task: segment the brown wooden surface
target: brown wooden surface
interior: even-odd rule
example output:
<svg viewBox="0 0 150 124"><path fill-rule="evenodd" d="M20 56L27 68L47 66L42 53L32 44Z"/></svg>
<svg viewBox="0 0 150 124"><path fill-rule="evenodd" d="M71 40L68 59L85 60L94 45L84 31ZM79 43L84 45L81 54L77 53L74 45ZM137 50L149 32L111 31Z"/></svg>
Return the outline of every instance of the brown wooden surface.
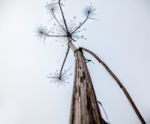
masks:
<svg viewBox="0 0 150 124"><path fill-rule="evenodd" d="M83 54L81 50L76 50L75 55L75 74L73 91L71 108L70 119L70 124L104 124L104 122L101 116L99 108L97 102L96 96L94 90L89 72L84 58Z"/></svg>

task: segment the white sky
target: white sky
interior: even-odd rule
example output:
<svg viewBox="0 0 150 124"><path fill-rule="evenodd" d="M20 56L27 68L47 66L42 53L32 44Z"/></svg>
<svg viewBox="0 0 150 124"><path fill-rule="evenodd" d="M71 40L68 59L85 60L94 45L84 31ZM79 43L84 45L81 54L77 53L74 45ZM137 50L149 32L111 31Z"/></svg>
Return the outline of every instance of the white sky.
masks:
<svg viewBox="0 0 150 124"><path fill-rule="evenodd" d="M70 80L70 85L57 87L55 84L49 84L49 80L45 77L51 72L53 72L60 67L66 48L61 46L61 44L52 39L48 39L46 42L46 46L44 46L43 41L37 38L34 32L37 26L41 24L51 26L47 12L44 6L48 1L44 0L0 0L0 76L0 124L67 124L68 122L70 108L72 89L72 77ZM74 0L66 1L65 1L67 16L69 19L73 14L78 15L80 21L82 18L82 12L85 5L89 5L90 1L97 9L97 13L96 18L99 20L88 22L85 26L87 31L84 33L88 40L81 40L77 42L77 46L84 46L94 51L103 58L117 75L129 91L145 120L148 122L150 121L150 100L149 96L150 92L150 75L150 12L150 0L100 0L88 1ZM121 91L103 68L94 60L94 64L90 63L88 64L90 69L97 97L103 104L109 117L110 124L140 124L138 119ZM71 52L67 64L71 67L72 74L74 67L74 60ZM85 57L92 59L87 53Z"/></svg>

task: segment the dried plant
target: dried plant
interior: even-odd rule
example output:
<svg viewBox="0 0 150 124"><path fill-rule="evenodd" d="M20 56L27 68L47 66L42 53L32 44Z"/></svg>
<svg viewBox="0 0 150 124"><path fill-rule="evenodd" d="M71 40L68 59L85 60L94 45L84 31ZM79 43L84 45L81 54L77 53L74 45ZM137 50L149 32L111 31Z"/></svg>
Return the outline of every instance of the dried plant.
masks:
<svg viewBox="0 0 150 124"><path fill-rule="evenodd" d="M47 37L48 33L48 31L46 27L43 27L41 24L41 26L37 28L37 33L36 31L37 35L38 36L41 38L45 38L44 39Z"/></svg>
<svg viewBox="0 0 150 124"><path fill-rule="evenodd" d="M49 15L50 13L51 18L53 18L54 24L53 22L53 26L51 29L45 28L47 27L39 26L37 29L37 35L41 38L45 39L50 37L53 38L58 38L64 41L64 43L68 45L64 59L61 67L60 70L56 70L56 72L48 74L50 75L48 76L47 76L50 80L51 82L55 83L59 86L60 85L65 85L67 82L68 84L67 79L69 78L70 74L68 74L68 73L70 69L65 70L64 68L70 47L75 54L76 49L77 50L85 51L89 53L97 59L104 67L117 83L119 86L123 91L134 110L142 124L146 124L145 120L144 119L140 113L134 102L126 89L120 81L116 76L110 69L96 54L89 50L85 48L81 48L77 49L72 42L74 41L74 42L78 40L79 39L85 39L81 32L85 30L85 28L83 28L84 24L89 20L93 20L94 19L95 11L96 10L91 4L83 10L84 17L83 21L78 24L77 25L76 21L69 21L71 22L66 21L66 20L62 6L63 6L62 0L55 0L50 3L49 3L45 6L47 9ZM80 76L81 80L83 78L80 74L81 78ZM103 122L101 123L106 123L103 119ZM86 62L88 61L84 60L86 64ZM86 59L89 61L91 60ZM59 16L56 15L60 14L59 15ZM76 17L73 18L76 19ZM87 73L89 72L87 71L86 71ZM80 109L79 106L78 109ZM95 91L90 91L93 92ZM93 103L96 104L98 103Z"/></svg>
<svg viewBox="0 0 150 124"><path fill-rule="evenodd" d="M51 83L53 83L57 84L57 86L63 85L64 87L66 83L67 84L70 82L67 81L72 74L69 73L68 75L68 72L70 68L66 70L64 68L64 70L61 74L60 76L60 73L57 69L56 72L48 74L50 75L48 76L47 76L50 80Z"/></svg>
<svg viewBox="0 0 150 124"><path fill-rule="evenodd" d="M84 12L85 19L81 22L78 24L76 24L76 21L74 21L76 18L77 17L73 17L74 20L70 21L71 22L67 23L62 7L63 3L62 5L61 0L56 1L56 0L49 3L48 2L45 6L48 12L54 20L53 28L50 30L49 31L47 27L43 27L42 25L37 28L37 34L39 37L44 39L44 41L49 37L58 38L64 41L64 43L67 43L68 39L70 39L75 42L76 41L79 39L87 39L81 34L80 34L81 32L86 30L84 27L82 30L82 26L90 19L95 15L95 8L92 6L91 5L85 8L83 12ZM58 83L60 86L60 84L64 84L68 78L68 76L65 72L65 74L62 73L64 73L63 69L69 52L69 47L68 47L65 55L63 63L60 70L55 72L53 75L47 77L53 80L50 80L54 82L54 83ZM57 14L58 13L61 15L62 19L61 19L56 16ZM62 20L64 21L59 21Z"/></svg>

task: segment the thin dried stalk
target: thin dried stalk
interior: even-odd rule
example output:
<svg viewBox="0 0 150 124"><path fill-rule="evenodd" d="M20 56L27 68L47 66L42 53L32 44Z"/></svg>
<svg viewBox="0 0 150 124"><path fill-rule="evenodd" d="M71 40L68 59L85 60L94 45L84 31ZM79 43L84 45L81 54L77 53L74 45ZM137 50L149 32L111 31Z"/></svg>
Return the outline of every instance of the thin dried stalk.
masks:
<svg viewBox="0 0 150 124"><path fill-rule="evenodd" d="M64 65L66 61L69 51L70 47L68 47L64 58L63 63L60 70L60 75L59 75L61 79L63 69L64 67Z"/></svg>
<svg viewBox="0 0 150 124"><path fill-rule="evenodd" d="M142 124L146 124L145 120L144 119L136 106L134 102L129 94L127 90L123 85L119 79L117 77L111 70L104 61L99 58L96 54L88 49L82 47L80 48L87 52L91 54L97 61L103 65L103 66L112 77L116 82L119 86L127 98L129 102L134 110L139 119L141 123Z"/></svg>

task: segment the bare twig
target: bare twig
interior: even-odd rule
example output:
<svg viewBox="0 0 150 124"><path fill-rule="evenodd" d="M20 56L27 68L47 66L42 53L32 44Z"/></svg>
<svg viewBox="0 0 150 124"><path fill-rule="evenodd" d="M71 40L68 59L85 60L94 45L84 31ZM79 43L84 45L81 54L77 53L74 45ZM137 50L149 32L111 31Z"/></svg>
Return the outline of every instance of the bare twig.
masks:
<svg viewBox="0 0 150 124"><path fill-rule="evenodd" d="M63 10L62 9L60 1L62 0L59 0L58 2L61 13L63 20L67 33L68 33L68 28L64 14Z"/></svg>
<svg viewBox="0 0 150 124"><path fill-rule="evenodd" d="M88 20L89 14L82 23L70 34L74 34L77 30L81 28L81 26Z"/></svg>
<svg viewBox="0 0 150 124"><path fill-rule="evenodd" d="M63 63L61 67L59 76L61 79L62 73L62 71L67 58L70 48L71 47L68 47L64 58Z"/></svg>
<svg viewBox="0 0 150 124"><path fill-rule="evenodd" d="M53 16L56 21L64 31L65 32L66 32L65 28L63 26L58 20L54 13L53 12Z"/></svg>
<svg viewBox="0 0 150 124"><path fill-rule="evenodd" d="M67 37L67 35L53 35L48 33L51 32L47 30L47 28L41 26L39 27L38 27L36 32L39 37L43 38L44 36L44 38L49 37Z"/></svg>
<svg viewBox="0 0 150 124"><path fill-rule="evenodd" d="M48 37L66 37L66 35L54 35L44 34Z"/></svg>

